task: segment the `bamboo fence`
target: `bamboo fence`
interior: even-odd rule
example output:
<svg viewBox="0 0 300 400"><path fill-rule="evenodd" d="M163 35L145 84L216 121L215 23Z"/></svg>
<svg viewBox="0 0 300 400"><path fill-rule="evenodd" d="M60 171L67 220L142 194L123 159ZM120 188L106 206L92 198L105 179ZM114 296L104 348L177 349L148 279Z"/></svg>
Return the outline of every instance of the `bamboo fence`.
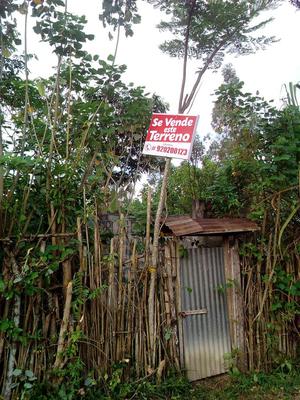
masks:
<svg viewBox="0 0 300 400"><path fill-rule="evenodd" d="M256 241L252 242L250 252L242 255L241 262L245 323L245 332L246 350L248 358L248 366L250 370L271 370L274 366L289 367L291 361L299 355L300 319L300 237L299 214L293 222L286 214L291 210L286 208L286 203L279 192L273 199L270 207L265 213L261 234ZM291 223L287 230L287 222Z"/></svg>
<svg viewBox="0 0 300 400"><path fill-rule="evenodd" d="M151 243L149 239L144 241L128 236L122 215L119 222L119 233L109 240L102 238L100 218L95 214L92 227L83 224L81 220L77 219L77 232L57 235L53 228L51 235L42 235L38 238L27 237L30 246L26 256L18 256L14 250L13 239L0 242L6 255L3 261L2 274L6 282L15 282L24 277L28 268L36 270L43 265L43 255L52 253L53 259L59 258L60 246L70 247L70 241L76 239L76 251L59 262L55 271L49 275L38 275L33 283L34 289L31 294L22 288L10 298L0 297L0 317L2 321L14 320L7 329L0 332L0 385L4 398L9 398L12 394L10 389L16 379L13 374L14 369L30 370L39 381L52 378L49 374L52 370L62 370L78 356L84 364L84 370L96 378L111 374L115 365L121 362L124 367L124 378L139 378L154 375L159 381L168 367L180 369L176 322L179 311L176 304L176 273L177 269L174 243L170 241L160 252L156 289L154 295L155 322L153 327L155 336L152 341L156 347L151 346L149 334L148 300L152 270L150 263ZM31 259L30 256L35 246L39 246L40 259Z"/></svg>
<svg viewBox="0 0 300 400"><path fill-rule="evenodd" d="M180 371L179 339L178 334L179 302L177 242L166 239L160 248L158 268L155 272L154 321L150 331L149 308L149 296L152 269L151 262L151 244L149 228L145 240L131 237L125 226L124 216L120 216L118 233L108 240L101 228L101 218L96 212L91 220L84 222L78 218L76 232L58 232L55 223L51 223L51 233L21 238L26 245L26 252L21 251L20 239L9 237L0 241L1 251L3 255L1 275L7 284L5 295L0 293L0 388L4 399L14 398L13 386L17 379L13 373L14 369L31 371L39 381L51 378L51 371L63 369L76 359L80 358L85 372L97 379L112 374L114 366L121 363L124 369L123 378L128 379L155 376L159 381L170 367ZM280 198L278 203L272 215L266 215L263 226L261 240L256 243L257 254L252 250L242 255L241 262L245 324L245 340L249 369L268 369L296 356L299 337L299 293L279 290L277 273L279 267L289 279L289 288L296 287L300 277L299 236L299 228L292 229L286 245L281 245L283 226L280 217ZM72 251L62 256L63 249L71 247ZM268 219L276 221L272 225ZM281 308L275 309L277 302Z"/></svg>

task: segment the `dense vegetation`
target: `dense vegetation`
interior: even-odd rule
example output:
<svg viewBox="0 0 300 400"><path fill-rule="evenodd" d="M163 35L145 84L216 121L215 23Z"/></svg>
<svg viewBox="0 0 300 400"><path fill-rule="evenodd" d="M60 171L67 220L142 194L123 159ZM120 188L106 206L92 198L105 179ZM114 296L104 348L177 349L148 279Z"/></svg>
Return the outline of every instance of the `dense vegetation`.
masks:
<svg viewBox="0 0 300 400"><path fill-rule="evenodd" d="M30 395L25 395L24 399L45 400L85 399L110 400L128 399L147 400L232 400L263 399L276 400L280 399L291 400L297 398L300 388L300 378L296 363L295 365L283 365L272 373L268 374L261 372L254 372L250 374L243 374L230 372L228 376L221 376L193 385L184 378L176 375L171 375L160 384L151 379L132 382L119 382L117 375L110 381L101 383L101 385L91 385L91 380L86 380L83 385L78 383L72 385L67 383L63 384L59 389L53 385L45 383L36 385L34 389Z"/></svg>
<svg viewBox="0 0 300 400"><path fill-rule="evenodd" d="M143 88L123 83L122 76L127 67L115 64L115 55L105 60L85 50L85 44L95 36L85 32L86 18L68 13L67 2L60 0L40 0L24 1L0 0L0 336L0 383L3 398L106 398L180 398L187 393L202 396L183 380L172 379L159 385L147 379L161 380L165 366L179 368L172 323L167 321L163 287L166 283L164 274L154 275L149 263L149 244L135 241L125 250L126 234L123 212L134 215L139 224L137 231L142 239L146 230L146 187L141 200L132 201L135 183L142 174L152 172L153 204L156 209L159 197L161 161L142 156L141 149L146 128L152 111L166 111L167 107L160 97L147 95ZM218 89L212 124L219 137L206 151L200 141L196 142L192 161L172 169L168 184L167 214L189 213L193 199L204 199L209 216L247 216L261 223L262 235L241 248L249 365L250 369L267 370L275 366L292 370L291 358L296 356L296 346L299 335L299 192L300 114L297 99L297 84L288 86L285 107L278 110L258 96L243 92L243 84L228 66L224 71L224 84ZM276 5L277 1L178 1L148 0L172 16L172 21L161 22L160 28L173 34L173 39L162 45L162 50L183 60L183 76L178 110L183 113L191 106L206 70L220 68L226 53L248 54L271 43L273 38L251 35L270 20L253 25L251 21L263 11ZM124 27L127 35L132 34L132 24L140 21L137 1L115 2L104 0L101 20L119 32ZM35 34L49 44L57 60L54 74L31 80L28 62L35 56L27 52L30 34ZM102 217L109 211L118 211L121 223L115 239L102 228ZM198 60L199 66L193 86L187 93L186 68L189 58ZM158 340L153 342L150 334L149 304L153 307ZM16 17L24 19L25 35L21 44ZM150 281L156 280L154 301L149 303ZM29 17L34 21L34 32L28 33ZM232 372L237 372L233 361Z"/></svg>
<svg viewBox="0 0 300 400"><path fill-rule="evenodd" d="M206 201L206 211L208 216L245 216L253 218L258 221L262 221L266 210L269 206L271 198L281 191L290 191L285 200L285 212L287 217L291 211L298 207L298 200L297 189L299 181L300 141L300 114L297 98L298 85L289 84L286 88L286 97L284 106L279 110L258 95L243 92L243 83L236 77L235 72L230 65L224 68L223 72L225 80L216 92L217 97L213 113L213 128L217 135L215 140L211 140L207 151L203 144L196 141L193 152L191 162L184 162L178 167L173 167L168 187L167 214L190 214L193 200L200 199ZM133 206L136 210L137 214L145 208L147 187L145 187L142 197L143 206L140 200L136 200ZM158 178L155 174L150 179L150 186Z"/></svg>

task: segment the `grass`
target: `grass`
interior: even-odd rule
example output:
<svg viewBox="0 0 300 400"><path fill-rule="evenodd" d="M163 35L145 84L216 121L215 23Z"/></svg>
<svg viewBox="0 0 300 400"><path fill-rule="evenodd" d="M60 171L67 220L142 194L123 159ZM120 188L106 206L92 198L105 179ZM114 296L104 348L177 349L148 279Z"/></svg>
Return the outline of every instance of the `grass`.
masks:
<svg viewBox="0 0 300 400"><path fill-rule="evenodd" d="M233 376L224 376L207 380L195 385L192 391L190 399L197 400L243 400L258 400L262 399L269 400L277 399L284 400L293 400L300 399L300 371L295 370L287 372L275 371L269 375L261 372L249 374L237 374Z"/></svg>
<svg viewBox="0 0 300 400"><path fill-rule="evenodd" d="M194 400L257 400L263 399L268 400L300 400L300 367L288 365L278 369L269 374L261 372L246 374L242 374L238 372L207 379L193 384L189 383L186 378L174 375L169 377L159 385L148 380L144 380L137 382L121 382L121 380L112 378L106 382L99 383L92 387L87 387L82 384L73 385L69 385L67 379L58 387L46 383L37 385L34 390L26 394L23 398L33 400L75 400L79 399L94 400Z"/></svg>

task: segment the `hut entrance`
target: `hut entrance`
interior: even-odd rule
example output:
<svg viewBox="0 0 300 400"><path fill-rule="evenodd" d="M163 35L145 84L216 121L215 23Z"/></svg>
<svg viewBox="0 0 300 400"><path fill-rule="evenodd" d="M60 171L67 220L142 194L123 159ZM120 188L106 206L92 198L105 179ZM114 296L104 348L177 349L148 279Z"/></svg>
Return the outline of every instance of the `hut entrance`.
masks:
<svg viewBox="0 0 300 400"><path fill-rule="evenodd" d="M180 263L182 326L180 338L182 351L182 363L185 367L187 374L189 380L193 381L220 374L226 372L226 368L224 357L226 354L231 352L231 345L229 323L225 291L225 283L224 252L222 247L203 247L187 249L187 255L183 256Z"/></svg>
<svg viewBox="0 0 300 400"><path fill-rule="evenodd" d="M180 293L178 308L181 315L178 326L179 334L181 365L186 371L188 378L192 381L226 372L225 354L231 353L232 349L237 351L236 363L242 371L246 364L244 333L243 299L241 287L240 264L237 237L243 234L257 231L258 227L255 223L246 219L230 218L215 219L211 218L201 218L186 216L173 216L166 219L162 230L165 236L176 237L176 240L184 250L179 258L179 289Z"/></svg>

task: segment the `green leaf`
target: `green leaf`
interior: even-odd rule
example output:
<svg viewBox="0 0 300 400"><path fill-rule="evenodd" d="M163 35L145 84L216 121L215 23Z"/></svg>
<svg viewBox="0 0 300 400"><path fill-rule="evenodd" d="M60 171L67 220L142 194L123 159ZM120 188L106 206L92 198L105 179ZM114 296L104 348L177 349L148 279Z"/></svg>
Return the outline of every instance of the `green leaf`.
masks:
<svg viewBox="0 0 300 400"><path fill-rule="evenodd" d="M12 321L5 319L7 320L1 320L0 323L0 332L4 332L8 330L12 325Z"/></svg>
<svg viewBox="0 0 300 400"><path fill-rule="evenodd" d="M13 282L16 283L18 283L22 281L22 276L20 275L16 277Z"/></svg>
<svg viewBox="0 0 300 400"><path fill-rule="evenodd" d="M25 376L29 378L33 378L34 377L34 373L30 370L25 370Z"/></svg>
<svg viewBox="0 0 300 400"><path fill-rule="evenodd" d="M42 81L38 81L37 84L37 89L41 97L44 97L45 95L45 87Z"/></svg>
<svg viewBox="0 0 300 400"><path fill-rule="evenodd" d="M14 369L13 373L13 377L14 375L16 377L21 375L23 371L20 369Z"/></svg>
<svg viewBox="0 0 300 400"><path fill-rule="evenodd" d="M4 281L1 279L0 280L0 293L3 293L5 290L5 286L6 286Z"/></svg>
<svg viewBox="0 0 300 400"><path fill-rule="evenodd" d="M171 339L172 335L172 330L170 329L166 329L164 335L165 340L168 341Z"/></svg>
<svg viewBox="0 0 300 400"><path fill-rule="evenodd" d="M96 385L96 383L95 379L94 379L90 377L88 377L84 382L84 384L85 386L90 387Z"/></svg>
<svg viewBox="0 0 300 400"><path fill-rule="evenodd" d="M89 40L94 40L95 36L93 34L89 34L85 36L87 37L86 38Z"/></svg>
<svg viewBox="0 0 300 400"><path fill-rule="evenodd" d="M5 58L9 58L11 56L11 52L6 48L2 48L2 53Z"/></svg>

